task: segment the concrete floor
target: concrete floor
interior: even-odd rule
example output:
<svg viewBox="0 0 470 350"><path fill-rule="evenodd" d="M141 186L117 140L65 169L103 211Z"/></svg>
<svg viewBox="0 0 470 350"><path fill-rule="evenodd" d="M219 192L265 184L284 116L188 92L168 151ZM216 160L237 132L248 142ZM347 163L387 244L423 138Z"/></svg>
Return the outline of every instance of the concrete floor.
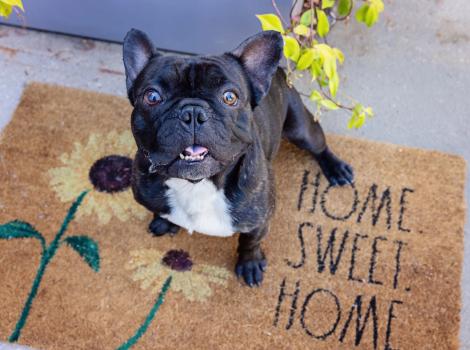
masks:
<svg viewBox="0 0 470 350"><path fill-rule="evenodd" d="M376 117L357 132L346 129L347 115L340 112L326 113L322 118L323 127L329 132L442 151L461 155L470 163L470 97L466 88L470 88L470 2L465 0L418 0L403 2L385 0L386 10L379 23L369 30L353 21L343 28L344 23L338 23L329 41L344 51L346 58L342 73L345 78L342 82L341 92L375 108ZM123 69L121 62L121 47L118 45L0 26L0 129L8 122L17 104L24 86L29 81L46 82L125 96ZM470 225L467 219L466 232L464 273L462 278L463 302L461 331L462 349L470 349ZM309 82L301 81L297 83L299 89L307 91ZM470 188L467 176L466 199L470 198Z"/></svg>

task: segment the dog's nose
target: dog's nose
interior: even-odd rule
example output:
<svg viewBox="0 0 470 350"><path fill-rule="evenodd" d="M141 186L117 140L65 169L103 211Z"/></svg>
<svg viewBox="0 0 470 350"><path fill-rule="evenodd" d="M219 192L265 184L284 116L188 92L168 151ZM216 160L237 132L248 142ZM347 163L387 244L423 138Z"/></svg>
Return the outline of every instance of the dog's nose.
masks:
<svg viewBox="0 0 470 350"><path fill-rule="evenodd" d="M180 113L180 118L183 122L187 124L191 124L194 120L195 123L202 124L208 120L208 116L204 109L200 106L190 105L188 105L183 108L182 109Z"/></svg>

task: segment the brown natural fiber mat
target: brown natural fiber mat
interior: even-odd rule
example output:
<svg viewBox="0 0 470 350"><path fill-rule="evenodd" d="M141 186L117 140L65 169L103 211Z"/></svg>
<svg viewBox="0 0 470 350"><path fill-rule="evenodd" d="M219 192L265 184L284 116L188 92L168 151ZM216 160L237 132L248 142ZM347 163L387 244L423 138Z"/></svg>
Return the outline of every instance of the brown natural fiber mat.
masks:
<svg viewBox="0 0 470 350"><path fill-rule="evenodd" d="M135 204L129 190L112 194L96 190L89 180L90 168L106 171L106 162L95 163L110 155L121 156L124 165L135 149L129 129L130 107L125 99L60 87L34 84L28 86L11 123L6 127L0 142L0 220L1 226L0 243L0 340L17 339L20 343L42 349L126 349L135 344L138 349L458 349L460 282L463 246L465 162L456 156L335 136L328 137L332 148L355 167L357 181L354 186L330 189L314 161L305 153L285 143L275 163L277 189L277 210L264 246L270 264L261 288L247 288L233 276L237 237L225 239L181 232L173 237L154 238L146 230L151 215ZM58 231L73 201L86 189L91 189L77 209L77 215L53 243ZM184 272L172 269L167 261L177 255L193 268ZM44 237L44 256L40 237L33 228ZM161 292L165 299L156 301Z"/></svg>

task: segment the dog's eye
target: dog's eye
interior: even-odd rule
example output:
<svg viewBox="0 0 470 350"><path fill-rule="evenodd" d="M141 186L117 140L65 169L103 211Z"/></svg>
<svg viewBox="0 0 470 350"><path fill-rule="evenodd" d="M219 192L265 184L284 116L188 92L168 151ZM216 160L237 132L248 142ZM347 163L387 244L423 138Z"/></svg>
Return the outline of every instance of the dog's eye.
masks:
<svg viewBox="0 0 470 350"><path fill-rule="evenodd" d="M154 106L152 105L156 105L162 102L162 98L160 94L155 90L151 89L151 90L146 91L144 95L144 102L149 105Z"/></svg>
<svg viewBox="0 0 470 350"><path fill-rule="evenodd" d="M224 103L230 106L234 106L237 102L238 100L238 96L232 91L225 91L223 95L223 99Z"/></svg>

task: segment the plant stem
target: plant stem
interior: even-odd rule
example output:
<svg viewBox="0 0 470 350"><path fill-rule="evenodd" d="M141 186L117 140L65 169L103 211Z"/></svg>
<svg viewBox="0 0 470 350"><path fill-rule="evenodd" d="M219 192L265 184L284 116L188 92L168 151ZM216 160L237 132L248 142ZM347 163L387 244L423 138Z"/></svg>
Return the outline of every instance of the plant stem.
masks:
<svg viewBox="0 0 470 350"><path fill-rule="evenodd" d="M166 294L171 284L172 276L169 276L164 283L162 288L156 301L146 318L134 335L130 338L123 344L116 349L119 350L127 350L134 346L138 340L142 337L145 332L155 316L159 308L163 302Z"/></svg>
<svg viewBox="0 0 470 350"><path fill-rule="evenodd" d="M36 296L39 286L44 274L47 265L49 261L47 251L47 249L42 256L40 264L38 269L30 292L24 306L20 317L17 323L13 332L7 341L11 342L15 342L20 338L21 331L25 324L30 311L31 306L33 301Z"/></svg>
<svg viewBox="0 0 470 350"><path fill-rule="evenodd" d="M22 312L13 332L9 338L9 342L15 342L20 338L21 331L25 324L31 308L32 303L36 296L46 268L48 264L55 254L59 246L59 242L61 238L65 233L69 224L73 219L76 212L88 191L83 191L71 206L62 224L60 229L51 243L47 248L43 249L40 264L38 269L29 294L24 306Z"/></svg>
<svg viewBox="0 0 470 350"><path fill-rule="evenodd" d="M61 230L56 236L54 240L43 252L40 264L31 288L31 290L26 301L19 319L12 334L9 339L10 342L15 342L20 338L21 331L25 324L31 308L32 303L36 296L46 268L52 258L55 254L58 248L58 242L60 238L65 232L65 230Z"/></svg>
<svg viewBox="0 0 470 350"><path fill-rule="evenodd" d="M277 13L279 17L284 24L284 25L289 26L289 23L283 18L282 14L279 9L275 0L272 0L272 5Z"/></svg>

